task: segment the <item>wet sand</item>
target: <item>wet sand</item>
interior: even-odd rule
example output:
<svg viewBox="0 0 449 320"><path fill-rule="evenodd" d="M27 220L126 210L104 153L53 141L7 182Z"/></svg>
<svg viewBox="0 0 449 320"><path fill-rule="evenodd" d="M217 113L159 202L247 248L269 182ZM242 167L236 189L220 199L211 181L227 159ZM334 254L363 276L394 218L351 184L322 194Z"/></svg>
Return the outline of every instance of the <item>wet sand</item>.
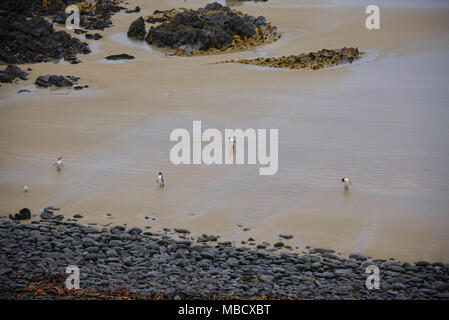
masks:
<svg viewBox="0 0 449 320"><path fill-rule="evenodd" d="M33 69L28 80L17 85L1 84L0 93L0 213L7 214L28 206L36 214L45 206L61 207L65 216L80 213L86 216L82 223L126 223L133 226L184 227L198 235L206 233L237 241L251 237L274 244L279 233L291 233L295 238L285 242L301 249L305 246L333 248L345 255L359 251L371 257L449 262L449 123L448 94L449 8L440 7L389 7L381 12L381 30L371 32L364 27L364 5L347 4L338 8L327 2L290 7L273 2L239 5L240 11L267 17L283 34L279 41L252 51L201 57L167 57L141 44L134 45L124 36L129 25L139 14L117 13L112 19L114 26L100 33L105 37L95 43L94 53L79 57L81 64L46 64L24 65ZM203 128L279 128L279 172L274 176L258 176L258 166L175 166L170 163L170 132L177 127L191 130L193 120L202 120ZM353 45L369 53L357 64L317 71L282 71L235 64L211 65L207 63L224 60L295 54ZM33 83L37 76L47 74L75 75L80 78L79 83L90 87L82 91L35 89ZM140 15L150 14L156 9L204 6L204 1L174 1L130 1L129 8L139 5L144 10ZM121 53L133 54L136 60L105 64L104 56ZM348 194L338 182L341 176L350 176L354 185ZM60 156L64 157L64 172L58 175L51 165ZM158 171L163 171L167 186L160 190L154 182ZM31 93L15 94L22 88L31 89ZM30 193L22 192L24 184L30 187ZM107 212L114 216L111 220L104 217ZM154 216L156 220L145 220L144 216ZM252 229L245 232L237 224Z"/></svg>

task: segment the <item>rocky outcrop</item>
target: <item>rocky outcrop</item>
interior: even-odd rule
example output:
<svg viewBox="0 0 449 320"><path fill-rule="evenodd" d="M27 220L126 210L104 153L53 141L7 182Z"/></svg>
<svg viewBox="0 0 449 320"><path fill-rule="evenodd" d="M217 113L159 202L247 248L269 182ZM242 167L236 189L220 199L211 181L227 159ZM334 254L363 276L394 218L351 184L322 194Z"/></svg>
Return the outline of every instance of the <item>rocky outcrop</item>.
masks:
<svg viewBox="0 0 449 320"><path fill-rule="evenodd" d="M19 68L19 67L11 65L9 65L2 71L0 71L0 82L7 83L13 82L16 78L19 78L23 80L27 80L28 73Z"/></svg>
<svg viewBox="0 0 449 320"><path fill-rule="evenodd" d="M85 35L86 39L89 39L98 40L100 39L104 37L98 33L92 34L86 33Z"/></svg>
<svg viewBox="0 0 449 320"><path fill-rule="evenodd" d="M346 47L339 49L323 49L317 52L313 52L296 55L284 56L275 58L273 57L261 57L253 59L230 60L218 62L212 64L221 63L238 63L277 68L304 69L308 69L315 70L347 63L352 63L361 57L365 53L356 48L347 48Z"/></svg>
<svg viewBox="0 0 449 320"><path fill-rule="evenodd" d="M9 14L4 16L0 16L0 48L0 60L6 63L17 64L40 62L48 61L52 59L59 59L63 58L68 61L76 61L76 54L82 54L91 53L88 45L75 38L72 38L66 31L55 31L51 23L40 17L34 17L28 20L24 15Z"/></svg>
<svg viewBox="0 0 449 320"><path fill-rule="evenodd" d="M43 76L39 76L34 83L38 86L43 87L50 87L54 86L59 87L71 87L73 86L73 82L66 77L59 75L47 75ZM75 79L77 78L73 78L71 79Z"/></svg>
<svg viewBox="0 0 449 320"><path fill-rule="evenodd" d="M140 12L140 7L138 6L136 6L135 9L130 10L132 9L125 10L125 13L129 14L134 13L136 13Z"/></svg>
<svg viewBox="0 0 449 320"><path fill-rule="evenodd" d="M135 57L127 54L118 54L116 55L110 55L106 57L104 57L108 60L131 60Z"/></svg>
<svg viewBox="0 0 449 320"><path fill-rule="evenodd" d="M24 208L20 210L19 213L14 214L16 215L11 215L12 220L26 220L31 219L31 213L30 209L26 208Z"/></svg>
<svg viewBox="0 0 449 320"><path fill-rule="evenodd" d="M103 30L112 26L112 22L110 19L112 15L127 8L116 5L114 1L108 0L103 0L97 1L95 5L90 5L86 2L74 1L65 1L69 4L77 4L80 10L80 27L91 30ZM56 23L62 24L66 24L67 17L71 14L65 12L66 5L62 9L56 6L52 16L52 21Z"/></svg>
<svg viewBox="0 0 449 320"><path fill-rule="evenodd" d="M145 27L145 22L143 18L144 17L139 17L138 19L133 22L132 23L129 28L127 33L127 37L139 40L144 40L146 32Z"/></svg>
<svg viewBox="0 0 449 320"><path fill-rule="evenodd" d="M151 27L145 38L148 43L161 47L168 47L176 50L172 54L179 55L211 54L220 52L244 50L274 41L278 39L279 35L276 28L267 23L266 18L261 16L257 17L251 16L214 2L207 5L203 8L195 10L185 10L187 9L162 11L156 10L151 16L147 17L146 21L157 25ZM139 22L140 30L142 30L141 20Z"/></svg>
<svg viewBox="0 0 449 320"><path fill-rule="evenodd" d="M75 38L73 38L65 31L55 31L51 23L44 19L43 16L52 16L53 22L65 24L69 14L65 12L66 7L73 4L77 5L80 10L80 26L85 29L94 30L103 30L113 25L110 19L114 13L127 8L119 6L112 0L98 0L94 6L85 1L77 0L61 0L55 1L43 0L1 0L0 5L0 62L16 64L40 62L63 58L72 63L80 63L76 58L76 54L86 54L90 52L88 45ZM96 40L100 38L100 34L95 34L91 37ZM4 80L6 76L2 76Z"/></svg>

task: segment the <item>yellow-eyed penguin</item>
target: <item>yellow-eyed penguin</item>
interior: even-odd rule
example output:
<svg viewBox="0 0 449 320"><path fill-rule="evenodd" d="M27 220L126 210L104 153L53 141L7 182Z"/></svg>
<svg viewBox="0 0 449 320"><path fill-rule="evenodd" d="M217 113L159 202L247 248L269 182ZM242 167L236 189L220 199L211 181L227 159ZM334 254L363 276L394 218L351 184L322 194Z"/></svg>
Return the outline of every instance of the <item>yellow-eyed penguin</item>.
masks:
<svg viewBox="0 0 449 320"><path fill-rule="evenodd" d="M52 165L55 166L56 166L57 171L61 171L63 167L62 159L64 158L60 157L59 157L57 161Z"/></svg>
<svg viewBox="0 0 449 320"><path fill-rule="evenodd" d="M164 187L164 180L161 172L159 172L157 178L156 183L160 184L159 185L159 187Z"/></svg>
<svg viewBox="0 0 449 320"><path fill-rule="evenodd" d="M236 137L229 137L229 141L232 147L232 150L235 151L236 145Z"/></svg>
<svg viewBox="0 0 449 320"><path fill-rule="evenodd" d="M352 184L349 178L345 177L341 178L341 179L340 183L344 183L345 190L349 190L349 185L353 185Z"/></svg>

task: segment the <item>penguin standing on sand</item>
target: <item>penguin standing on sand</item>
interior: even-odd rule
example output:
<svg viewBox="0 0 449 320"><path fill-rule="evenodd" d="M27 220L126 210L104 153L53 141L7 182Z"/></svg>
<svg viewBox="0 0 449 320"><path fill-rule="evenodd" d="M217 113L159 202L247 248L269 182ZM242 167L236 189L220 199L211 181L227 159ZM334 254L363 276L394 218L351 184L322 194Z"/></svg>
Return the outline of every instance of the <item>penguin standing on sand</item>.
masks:
<svg viewBox="0 0 449 320"><path fill-rule="evenodd" d="M349 185L353 185L352 184L349 178L345 177L341 178L341 179L340 183L344 183L345 190L349 190Z"/></svg>
<svg viewBox="0 0 449 320"><path fill-rule="evenodd" d="M157 178L156 183L160 184L159 185L159 187L164 187L164 181L163 176L161 172L159 172Z"/></svg>
<svg viewBox="0 0 449 320"><path fill-rule="evenodd" d="M23 192L28 192L29 190L29 188L26 184L23 189L25 191Z"/></svg>
<svg viewBox="0 0 449 320"><path fill-rule="evenodd" d="M232 149L235 153L236 143L236 137L229 137L229 141L232 147Z"/></svg>
<svg viewBox="0 0 449 320"><path fill-rule="evenodd" d="M62 159L64 158L60 157L59 157L57 161L52 165L55 166L56 166L57 171L61 171L63 167Z"/></svg>

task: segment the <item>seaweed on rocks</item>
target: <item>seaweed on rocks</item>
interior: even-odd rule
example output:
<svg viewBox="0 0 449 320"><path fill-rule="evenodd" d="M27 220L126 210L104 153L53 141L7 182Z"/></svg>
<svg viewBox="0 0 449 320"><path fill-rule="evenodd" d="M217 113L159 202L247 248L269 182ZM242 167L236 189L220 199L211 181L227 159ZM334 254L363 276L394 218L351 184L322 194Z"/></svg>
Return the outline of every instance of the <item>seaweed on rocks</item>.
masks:
<svg viewBox="0 0 449 320"><path fill-rule="evenodd" d="M211 64L228 63L238 63L261 66L264 67L283 68L298 69L308 69L315 70L347 63L352 63L361 57L365 53L356 48L351 47L349 48L344 47L340 49L323 49L319 51L279 57L260 57L253 59L229 60L211 63Z"/></svg>
<svg viewBox="0 0 449 320"><path fill-rule="evenodd" d="M171 54L183 56L201 55L244 50L276 41L280 36L276 28L266 21L264 16L254 17L215 2L195 10L189 10L185 9L161 11L157 10L145 20L150 23L160 23L151 27L145 38L146 42L161 47L167 47L176 50Z"/></svg>

